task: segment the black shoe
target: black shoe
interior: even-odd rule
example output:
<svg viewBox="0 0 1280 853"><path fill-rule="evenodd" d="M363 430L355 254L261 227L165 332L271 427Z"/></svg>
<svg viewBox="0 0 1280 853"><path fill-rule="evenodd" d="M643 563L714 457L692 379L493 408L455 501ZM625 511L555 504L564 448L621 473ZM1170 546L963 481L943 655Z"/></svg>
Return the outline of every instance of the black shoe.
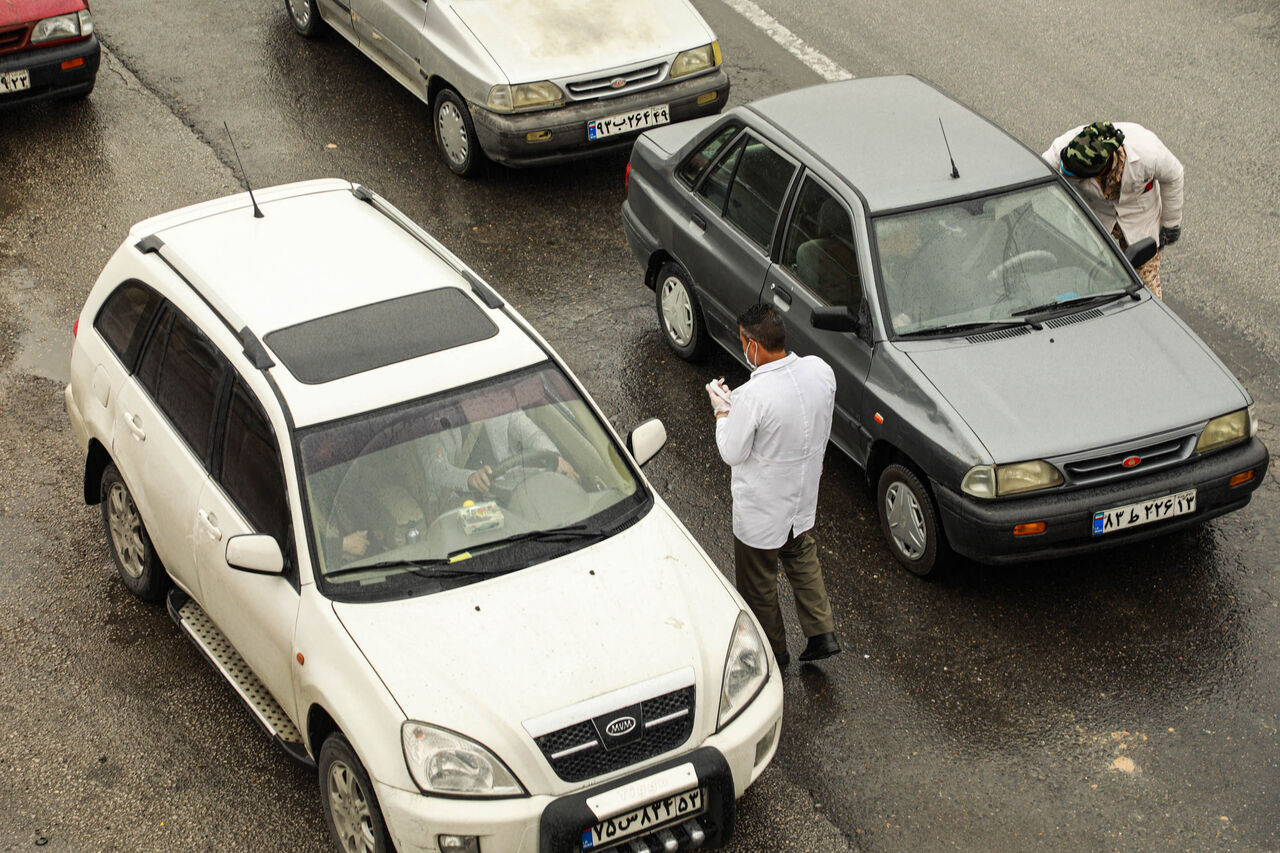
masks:
<svg viewBox="0 0 1280 853"><path fill-rule="evenodd" d="M799 656L800 661L813 661L829 657L840 653L841 649L832 631L810 637L804 650Z"/></svg>
<svg viewBox="0 0 1280 853"><path fill-rule="evenodd" d="M791 654L784 648L781 652L775 652L775 657L780 667L785 667L791 662Z"/></svg>

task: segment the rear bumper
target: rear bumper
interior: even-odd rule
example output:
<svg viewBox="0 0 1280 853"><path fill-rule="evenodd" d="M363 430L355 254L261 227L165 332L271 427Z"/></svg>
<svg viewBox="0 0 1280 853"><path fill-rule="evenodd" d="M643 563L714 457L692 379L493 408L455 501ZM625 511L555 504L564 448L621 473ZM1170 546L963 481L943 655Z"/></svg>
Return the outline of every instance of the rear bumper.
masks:
<svg viewBox="0 0 1280 853"><path fill-rule="evenodd" d="M625 237L633 255L644 269L648 270L649 260L658 249L658 241L644 227L635 216L628 204L624 202L621 209L621 215L623 230ZM646 274L645 283L652 291L654 287L654 282L650 276Z"/></svg>
<svg viewBox="0 0 1280 853"><path fill-rule="evenodd" d="M51 98L69 97L86 94L93 88L100 61L100 44L95 36L90 36L87 40L0 56L0 73L25 70L30 74L30 88L17 92L0 92L0 110Z"/></svg>
<svg viewBox="0 0 1280 853"><path fill-rule="evenodd" d="M640 130L593 141L587 138L587 125L589 121L657 105L669 104L671 123L717 113L725 106L730 86L728 76L718 67L714 72L683 81L616 98L577 103L560 108L513 115L492 112L476 104L471 104L472 118L481 147L490 159L508 166L549 165L573 159L630 148ZM536 131L550 131L550 138L540 142L530 142L526 135ZM698 98L715 92L715 98L699 105Z"/></svg>
<svg viewBox="0 0 1280 853"><path fill-rule="evenodd" d="M984 563L1003 564L1069 556L1163 535L1244 507L1265 476L1270 458L1266 447L1256 437L1240 445L1205 456L1177 467L1114 485L1007 501L979 501L934 482L935 493L949 542L956 552ZM1110 533L1093 535L1093 513L1145 501L1193 488L1197 490L1195 512ZM1014 524L1045 521L1046 531L1037 535L1013 536ZM1253 479L1233 487L1227 483L1234 474L1253 469Z"/></svg>

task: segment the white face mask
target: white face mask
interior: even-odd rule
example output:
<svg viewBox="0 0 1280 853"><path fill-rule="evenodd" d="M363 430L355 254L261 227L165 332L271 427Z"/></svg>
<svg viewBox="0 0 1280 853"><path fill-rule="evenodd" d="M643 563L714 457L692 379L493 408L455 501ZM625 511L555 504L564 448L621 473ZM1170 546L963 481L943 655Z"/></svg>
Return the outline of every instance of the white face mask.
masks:
<svg viewBox="0 0 1280 853"><path fill-rule="evenodd" d="M758 353L758 342L749 339L747 345L744 351L744 356L750 368L753 370L757 369L758 365L752 358L750 354L751 346L752 344L756 344L757 348L757 355Z"/></svg>

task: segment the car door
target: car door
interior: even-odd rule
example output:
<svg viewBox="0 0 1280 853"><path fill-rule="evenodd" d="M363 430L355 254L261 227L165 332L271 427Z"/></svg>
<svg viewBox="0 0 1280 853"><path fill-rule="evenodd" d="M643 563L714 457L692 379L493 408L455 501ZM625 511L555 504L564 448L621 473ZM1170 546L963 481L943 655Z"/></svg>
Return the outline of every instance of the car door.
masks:
<svg viewBox="0 0 1280 853"><path fill-rule="evenodd" d="M805 174L785 224L778 262L771 266L760 299L771 301L785 318L788 348L801 355L819 355L831 365L838 379L832 439L860 463L865 463L868 447L861 421L861 403L872 356L870 317L857 242L854 216L849 205L812 173ZM858 320L858 332L843 332L818 329L811 324L814 308L843 306Z"/></svg>
<svg viewBox="0 0 1280 853"><path fill-rule="evenodd" d="M198 525L195 549L204 610L286 711L295 721L292 682L293 634L300 599L289 518L289 510L280 450L271 422L242 377L235 375L229 385L216 430L212 475L206 479L195 507ZM287 560L284 574L259 574L233 568L226 561L227 543L235 536L265 532L275 538Z"/></svg>
<svg viewBox="0 0 1280 853"><path fill-rule="evenodd" d="M428 4L425 0L352 0L352 16L362 46L380 60L383 68L412 90L425 92L425 81L419 73L419 60L422 53L424 25Z"/></svg>
<svg viewBox="0 0 1280 853"><path fill-rule="evenodd" d="M159 557L180 587L199 598L199 587L192 544L197 539L196 503L204 482L211 453L215 410L228 369L226 361L207 337L184 315L167 304L142 350L135 378L122 384L114 411L112 456L131 491Z"/></svg>
<svg viewBox="0 0 1280 853"><path fill-rule="evenodd" d="M710 333L732 350L737 349L737 317L756 300L770 265L770 252L779 212L797 170L797 162L749 129L744 129L701 173L686 198L684 214L673 228L672 251L693 279Z"/></svg>

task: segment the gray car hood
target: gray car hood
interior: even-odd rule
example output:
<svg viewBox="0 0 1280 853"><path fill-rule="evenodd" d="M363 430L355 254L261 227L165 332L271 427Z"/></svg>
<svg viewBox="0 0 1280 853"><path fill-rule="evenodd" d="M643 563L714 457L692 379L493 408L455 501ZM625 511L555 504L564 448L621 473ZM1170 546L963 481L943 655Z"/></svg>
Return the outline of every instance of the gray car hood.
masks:
<svg viewBox="0 0 1280 853"><path fill-rule="evenodd" d="M942 347L902 345L905 352L976 434L998 464L1056 456L1127 441L1202 421L1246 406L1247 398L1239 384L1200 340L1153 300L1145 300L1127 307L1105 309L1103 316L1010 338L974 344L961 339Z"/></svg>

